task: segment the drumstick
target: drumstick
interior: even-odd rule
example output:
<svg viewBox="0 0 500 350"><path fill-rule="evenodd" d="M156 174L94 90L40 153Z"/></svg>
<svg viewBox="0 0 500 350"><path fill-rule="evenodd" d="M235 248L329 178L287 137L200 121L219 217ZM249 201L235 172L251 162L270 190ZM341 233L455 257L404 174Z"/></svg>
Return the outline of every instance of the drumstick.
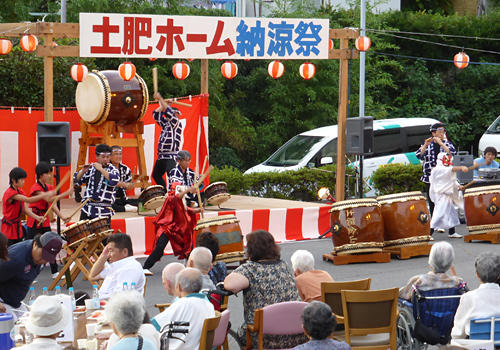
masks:
<svg viewBox="0 0 500 350"><path fill-rule="evenodd" d="M477 181L473 180L467 184L463 186L463 190L467 189L469 187Z"/></svg>
<svg viewBox="0 0 500 350"><path fill-rule="evenodd" d="M192 107L192 105L187 103L177 101L173 101L169 104L177 104L182 106L191 107Z"/></svg>
<svg viewBox="0 0 500 350"><path fill-rule="evenodd" d="M205 171L205 167L208 159L208 155L206 155L204 161L201 173L204 173Z"/></svg>
<svg viewBox="0 0 500 350"><path fill-rule="evenodd" d="M157 67L155 67L152 70L153 84L153 88L155 95L158 91L158 78Z"/></svg>
<svg viewBox="0 0 500 350"><path fill-rule="evenodd" d="M37 226L42 225L45 220L48 214L49 214L53 207L62 196L57 194L49 207L43 216L43 220L39 222L38 222ZM54 190L56 192L58 191L63 184L67 181L70 176L70 172L68 171L63 178L59 183Z"/></svg>
<svg viewBox="0 0 500 350"><path fill-rule="evenodd" d="M206 176L208 176L209 172L213 169L213 166L209 166L209 169L203 174L202 174L198 180L194 185L194 186L199 187L199 184L203 181Z"/></svg>
<svg viewBox="0 0 500 350"><path fill-rule="evenodd" d="M83 207L90 199L91 198L87 198L84 202L82 202L76 210L68 217L68 221L71 220L72 217L82 208L83 208Z"/></svg>
<svg viewBox="0 0 500 350"><path fill-rule="evenodd" d="M200 208L203 208L203 205L202 204L200 191L198 186L197 185L196 190L198 202ZM200 213L202 219L203 217L204 219L204 214L202 210Z"/></svg>
<svg viewBox="0 0 500 350"><path fill-rule="evenodd" d="M63 184L67 181L71 174L70 175L70 171L68 171L63 178L59 183L54 190L56 192L60 189Z"/></svg>

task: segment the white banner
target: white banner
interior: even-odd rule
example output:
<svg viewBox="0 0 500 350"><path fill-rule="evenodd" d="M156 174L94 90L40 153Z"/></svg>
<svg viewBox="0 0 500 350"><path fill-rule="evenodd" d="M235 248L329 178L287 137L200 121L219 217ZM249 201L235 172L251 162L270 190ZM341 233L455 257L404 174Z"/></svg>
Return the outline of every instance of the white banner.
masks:
<svg viewBox="0 0 500 350"><path fill-rule="evenodd" d="M101 13L80 13L80 57L121 57L168 58L186 58L199 59L203 58L226 59L298 59L307 60L328 58L329 19L251 18L186 16L109 14Z"/></svg>

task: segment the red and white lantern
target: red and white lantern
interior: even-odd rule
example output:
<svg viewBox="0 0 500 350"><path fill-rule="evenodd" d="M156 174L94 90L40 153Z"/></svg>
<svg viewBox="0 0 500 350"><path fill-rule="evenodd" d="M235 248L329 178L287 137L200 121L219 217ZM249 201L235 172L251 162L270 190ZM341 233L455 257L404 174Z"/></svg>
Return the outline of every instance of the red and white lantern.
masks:
<svg viewBox="0 0 500 350"><path fill-rule="evenodd" d="M190 72L190 68L188 64L184 62L178 62L173 65L172 70L173 74L177 79L182 80L186 79L189 76Z"/></svg>
<svg viewBox="0 0 500 350"><path fill-rule="evenodd" d="M156 61L157 58L153 57L152 57L148 59L152 62Z"/></svg>
<svg viewBox="0 0 500 350"><path fill-rule="evenodd" d="M331 51L334 47L334 43L332 39L329 39L329 46L328 50Z"/></svg>
<svg viewBox="0 0 500 350"><path fill-rule="evenodd" d="M36 36L34 35L28 34L30 35L25 35L21 38L20 43L22 49L27 52L31 52L35 50L36 50L38 44L38 40Z"/></svg>
<svg viewBox="0 0 500 350"><path fill-rule="evenodd" d="M314 64L308 62L301 64L301 66L299 68L299 72L302 78L303 78L306 80L308 80L314 77L316 69L315 68Z"/></svg>
<svg viewBox="0 0 500 350"><path fill-rule="evenodd" d="M371 41L369 37L363 36L361 36L356 39L355 44L357 50L365 52L366 51L368 51L371 46Z"/></svg>
<svg viewBox="0 0 500 350"><path fill-rule="evenodd" d="M77 63L72 66L70 71L72 79L78 82L82 81L87 77L88 73L88 69L85 65L81 63Z"/></svg>
<svg viewBox="0 0 500 350"><path fill-rule="evenodd" d="M6 39L2 38L4 39L0 39L0 55L6 55L10 52L12 48L12 44L10 40Z"/></svg>
<svg viewBox="0 0 500 350"><path fill-rule="evenodd" d="M238 71L238 66L232 61L225 61L221 66L221 72L223 76L227 79L232 79L237 75Z"/></svg>
<svg viewBox="0 0 500 350"><path fill-rule="evenodd" d="M190 58L188 58L187 61L191 62L195 60L196 59Z"/></svg>
<svg viewBox="0 0 500 350"><path fill-rule="evenodd" d="M284 71L284 64L279 61L275 60L275 61L270 62L268 66L268 73L273 79L277 79L281 77L283 75Z"/></svg>
<svg viewBox="0 0 500 350"><path fill-rule="evenodd" d="M126 61L121 64L118 69L120 75L123 80L128 81L134 78L136 72L136 68L134 64Z"/></svg>
<svg viewBox="0 0 500 350"><path fill-rule="evenodd" d="M454 64L457 68L462 69L466 68L468 65L470 60L468 55L464 52L459 52L461 53L457 53L454 57Z"/></svg>

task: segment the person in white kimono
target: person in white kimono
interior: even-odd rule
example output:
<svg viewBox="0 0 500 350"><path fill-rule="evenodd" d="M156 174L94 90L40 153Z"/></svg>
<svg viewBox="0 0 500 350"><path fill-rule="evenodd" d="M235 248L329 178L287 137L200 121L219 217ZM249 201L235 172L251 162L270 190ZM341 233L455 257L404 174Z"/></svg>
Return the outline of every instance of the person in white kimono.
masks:
<svg viewBox="0 0 500 350"><path fill-rule="evenodd" d="M467 172L468 168L465 166L452 166L452 156L441 151L438 155L436 167L433 168L429 177L430 185L429 195L431 200L435 203L435 206L430 225L431 229L440 228L448 229L450 238L462 238L462 235L455 232L455 226L460 225L459 217L454 205L463 208L463 197L460 191L462 187L457 181L456 176L456 172L460 171Z"/></svg>

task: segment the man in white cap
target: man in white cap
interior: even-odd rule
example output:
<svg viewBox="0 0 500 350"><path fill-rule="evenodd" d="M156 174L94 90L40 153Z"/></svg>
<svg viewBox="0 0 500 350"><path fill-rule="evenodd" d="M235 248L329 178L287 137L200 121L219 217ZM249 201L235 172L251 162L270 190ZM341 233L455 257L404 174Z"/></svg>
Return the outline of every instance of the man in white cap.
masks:
<svg viewBox="0 0 500 350"><path fill-rule="evenodd" d="M56 340L61 331L63 330L70 320L68 315L65 311L59 299L55 296L46 296L42 295L37 298L31 307L29 317L25 324L26 329L34 335L35 339L31 344L27 344L18 349L41 350L53 350L64 349L57 342Z"/></svg>

